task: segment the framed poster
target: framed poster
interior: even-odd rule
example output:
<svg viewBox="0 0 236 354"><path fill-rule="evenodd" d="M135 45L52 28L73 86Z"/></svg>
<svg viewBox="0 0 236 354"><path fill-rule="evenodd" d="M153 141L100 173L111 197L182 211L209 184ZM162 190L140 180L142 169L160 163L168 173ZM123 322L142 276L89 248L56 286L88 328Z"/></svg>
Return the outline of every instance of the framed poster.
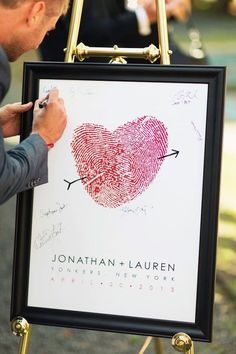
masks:
<svg viewBox="0 0 236 354"><path fill-rule="evenodd" d="M210 341L212 325L221 155L225 74L225 68L221 67L93 64L89 63L25 63L24 74L23 101L27 102L44 96L53 87L57 87L64 101L68 115L68 125L61 139L49 153L49 183L18 195L11 317L22 316L32 323L159 336L171 336L180 331L186 332L195 340ZM27 112L23 120L22 139L30 133L32 113Z"/></svg>

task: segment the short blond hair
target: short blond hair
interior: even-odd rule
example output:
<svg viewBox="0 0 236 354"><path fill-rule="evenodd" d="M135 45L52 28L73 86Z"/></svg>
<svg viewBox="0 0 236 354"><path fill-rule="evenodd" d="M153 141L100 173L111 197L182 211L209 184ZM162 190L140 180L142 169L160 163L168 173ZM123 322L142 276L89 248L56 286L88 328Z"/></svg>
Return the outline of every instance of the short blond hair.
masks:
<svg viewBox="0 0 236 354"><path fill-rule="evenodd" d="M23 2L30 1L34 1L36 2L41 0L0 0L0 5L1 5L7 8L16 8L22 4ZM70 0L59 0L56 2L62 5L62 14L64 15L67 13L69 5ZM55 5L55 0L42 0L50 6L51 9L53 7L49 5Z"/></svg>
<svg viewBox="0 0 236 354"><path fill-rule="evenodd" d="M69 7L70 0L58 0L58 2L57 0L58 5L62 6L62 15L66 15L67 12ZM51 8L52 12L54 7L55 10L55 4L56 6L55 2L57 1L54 0L42 0L49 5L48 6L49 12ZM40 0L36 0L34 1L38 1Z"/></svg>

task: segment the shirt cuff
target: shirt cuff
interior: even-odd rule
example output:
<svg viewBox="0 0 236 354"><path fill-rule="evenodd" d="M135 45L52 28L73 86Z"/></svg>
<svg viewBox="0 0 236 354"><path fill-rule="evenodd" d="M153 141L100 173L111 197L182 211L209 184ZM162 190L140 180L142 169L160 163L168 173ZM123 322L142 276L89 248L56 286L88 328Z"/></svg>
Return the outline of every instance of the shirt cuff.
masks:
<svg viewBox="0 0 236 354"><path fill-rule="evenodd" d="M148 18L147 14L145 10L142 6L138 6L134 11L135 11L136 17L137 17L139 34L143 36L147 36L147 35L151 34L151 27L150 22Z"/></svg>

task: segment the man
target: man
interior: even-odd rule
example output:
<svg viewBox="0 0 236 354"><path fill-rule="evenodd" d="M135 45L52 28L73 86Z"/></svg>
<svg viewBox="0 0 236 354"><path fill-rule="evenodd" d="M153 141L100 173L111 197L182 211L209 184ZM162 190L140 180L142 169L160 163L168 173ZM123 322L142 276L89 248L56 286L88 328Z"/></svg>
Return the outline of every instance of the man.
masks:
<svg viewBox="0 0 236 354"><path fill-rule="evenodd" d="M0 204L4 202L15 194L24 190L47 182L47 157L49 148L53 146L61 136L65 128L67 119L63 101L60 97L57 89L52 89L47 96L35 102L33 114L32 132L30 136L14 148L7 152L4 150L4 137L9 137L19 134L20 122L20 114L31 109L33 105L32 101L23 105L18 103L4 106L0 108ZM46 33L54 29L58 18L67 11L69 0L46 0L42 1L34 0L0 0L0 44L4 50L0 49L0 103L9 85L9 79L10 73L6 55L9 61L15 61L20 55L29 50L37 48L43 39ZM48 104L43 108L40 108L40 103L46 99Z"/></svg>

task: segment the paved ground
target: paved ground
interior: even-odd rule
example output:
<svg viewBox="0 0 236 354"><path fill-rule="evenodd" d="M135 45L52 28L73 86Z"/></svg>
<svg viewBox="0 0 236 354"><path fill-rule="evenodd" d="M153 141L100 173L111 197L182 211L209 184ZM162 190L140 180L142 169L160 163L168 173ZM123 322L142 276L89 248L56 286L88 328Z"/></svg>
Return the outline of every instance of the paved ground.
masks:
<svg viewBox="0 0 236 354"><path fill-rule="evenodd" d="M53 354L57 353L68 354L76 353L87 354L133 354L138 352L145 338L136 336L80 330L76 330L38 326L34 325L30 343L30 354ZM202 21L197 17L197 25L201 24L202 34L206 40L205 44L213 64L217 64L228 65L228 78L226 101L226 116L227 120L225 127L224 151L236 151L235 144L236 125L232 123L236 120L236 82L235 77L236 49L236 19L226 20L224 19L220 26L218 20L212 21L209 17L206 21ZM12 199L0 208L0 257L1 261L0 276L0 354L12 354L17 353L19 340L11 334L9 320L9 314L11 290L11 277L14 241L15 203L15 198ZM236 322L235 315L235 302L230 301L218 283L214 316L214 329L213 336L214 340L212 344L196 344L196 354L204 353L213 354L231 354L235 353L236 338L235 331ZM18 67L14 66L12 68L15 79L13 83L11 91L7 99L11 101L19 100L21 95L21 74L18 69L22 62L17 62ZM170 344L170 340L163 340L166 354L173 353ZM37 56L33 51L22 59L25 60L37 59ZM154 353L154 347L152 344L145 353ZM215 31L214 39L209 33L209 28ZM7 144L15 143L15 140L10 140ZM231 35L234 31L234 37Z"/></svg>

